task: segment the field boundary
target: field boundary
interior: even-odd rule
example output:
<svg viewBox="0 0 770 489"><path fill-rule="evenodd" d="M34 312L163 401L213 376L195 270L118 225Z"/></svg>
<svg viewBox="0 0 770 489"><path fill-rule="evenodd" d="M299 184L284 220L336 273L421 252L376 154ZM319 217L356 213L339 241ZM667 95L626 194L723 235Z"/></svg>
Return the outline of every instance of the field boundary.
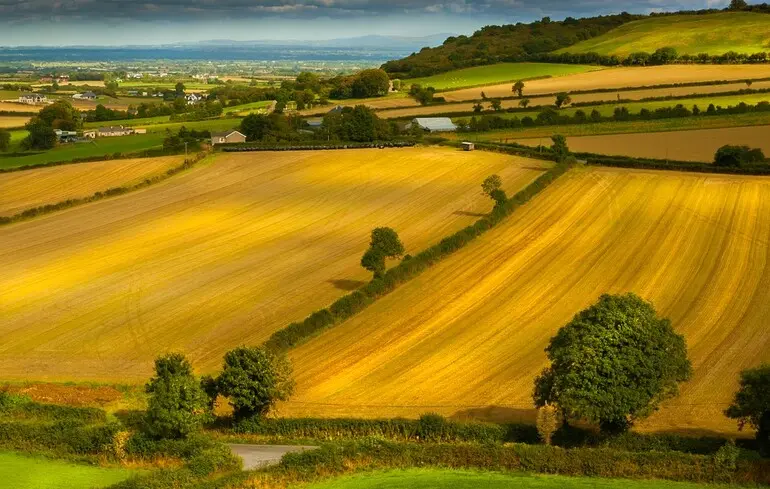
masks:
<svg viewBox="0 0 770 489"><path fill-rule="evenodd" d="M526 187L519 191L502 205L496 206L490 214L481 218L473 224L444 238L438 243L424 250L413 257L407 256L396 266L388 270L382 278L375 278L361 288L342 297L326 308L314 312L302 321L293 323L273 333L263 345L268 349L280 352L284 352L302 344L326 330L346 320L362 311L371 304L463 247L503 221L519 207L525 204L568 170L570 166L558 163L552 168L547 170ZM555 161L555 157L550 154L531 156L538 159Z"/></svg>
<svg viewBox="0 0 770 489"><path fill-rule="evenodd" d="M258 146L248 143L236 143L225 145L221 145L220 151L225 152L252 152L275 151L295 151L318 150L331 150L393 148L402 148L415 146L417 142L411 141L388 141L390 142L358 143L335 144L303 145L280 145Z"/></svg>
<svg viewBox="0 0 770 489"><path fill-rule="evenodd" d="M194 156L192 159L185 159L181 165L168 169L166 172L146 179L134 185L109 188L103 191L99 191L87 197L71 199L52 204L48 204L27 209L11 216L0 216L0 226L12 224L66 209L116 196L122 195L151 186L166 180L177 174L193 167L208 156L210 152L202 151Z"/></svg>

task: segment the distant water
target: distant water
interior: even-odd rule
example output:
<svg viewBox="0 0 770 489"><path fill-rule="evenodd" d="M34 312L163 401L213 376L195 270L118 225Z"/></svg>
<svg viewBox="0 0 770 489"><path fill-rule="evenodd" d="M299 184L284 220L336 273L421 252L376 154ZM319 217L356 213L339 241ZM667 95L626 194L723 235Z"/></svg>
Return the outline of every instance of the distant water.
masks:
<svg viewBox="0 0 770 489"><path fill-rule="evenodd" d="M185 60L198 61L266 61L287 62L296 61L365 63L370 64L380 64L388 60L404 57L414 51L414 47L399 46L393 47L318 47L298 45L283 46L279 45L250 45L248 46L193 46L152 48L152 47L105 48L95 47L40 47L0 48L0 62L27 62L31 61L62 62L82 62L105 61L117 62L167 60L181 61Z"/></svg>

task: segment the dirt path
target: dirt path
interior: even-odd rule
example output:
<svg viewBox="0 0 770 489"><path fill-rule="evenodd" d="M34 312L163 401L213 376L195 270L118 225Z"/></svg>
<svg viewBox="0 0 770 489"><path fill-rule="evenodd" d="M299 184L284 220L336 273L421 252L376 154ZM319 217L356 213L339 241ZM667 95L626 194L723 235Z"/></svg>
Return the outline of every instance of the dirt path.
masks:
<svg viewBox="0 0 770 489"><path fill-rule="evenodd" d="M313 446L293 446L271 445L230 444L229 446L235 455L239 456L243 461L243 466L244 470L252 470L278 464L283 456L288 453L295 453L318 449L318 447Z"/></svg>

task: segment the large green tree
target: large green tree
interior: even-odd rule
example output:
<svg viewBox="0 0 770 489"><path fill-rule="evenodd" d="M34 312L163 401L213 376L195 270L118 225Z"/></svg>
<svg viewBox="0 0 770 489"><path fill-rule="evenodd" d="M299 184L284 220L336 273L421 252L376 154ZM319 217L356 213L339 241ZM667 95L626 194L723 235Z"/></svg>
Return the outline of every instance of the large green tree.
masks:
<svg viewBox="0 0 770 489"><path fill-rule="evenodd" d="M553 337L546 351L551 364L535 381L534 401L539 408L547 403L558 405L565 417L583 419L599 424L604 432L615 432L627 430L635 419L646 417L654 411L662 400L678 395L678 383L688 380L691 374L691 365L687 357L685 339L674 331L669 320L658 317L652 305L633 293L623 295L602 295L597 303L579 313Z"/></svg>
<svg viewBox="0 0 770 489"><path fill-rule="evenodd" d="M562 135L552 135L552 144L551 149L554 154L557 158L559 162L564 162L570 154L570 151L567 144L566 138Z"/></svg>
<svg viewBox="0 0 770 489"><path fill-rule="evenodd" d="M371 234L370 246L363 256L361 262L361 266L373 273L375 278L380 277L385 273L385 260L388 258L399 258L404 254L405 249L397 233L393 229L386 227L380 227L373 230Z"/></svg>
<svg viewBox="0 0 770 489"><path fill-rule="evenodd" d="M355 78L352 84L352 96L356 98L367 98L387 95L390 87L390 82L388 74L384 71L380 69L368 69L360 72Z"/></svg>
<svg viewBox="0 0 770 489"><path fill-rule="evenodd" d="M53 128L38 117L34 117L24 126L28 132L27 137L22 141L22 146L27 149L37 149L44 150L53 148L56 144L57 139Z"/></svg>
<svg viewBox="0 0 770 489"><path fill-rule="evenodd" d="M149 395L148 406L145 417L145 424L147 432L152 436L159 438L183 438L196 431L211 417L210 408L210 398L203 390L199 381L195 378L190 362L181 353L172 353L158 358L155 362L155 375L146 386L146 391Z"/></svg>
<svg viewBox="0 0 770 489"><path fill-rule="evenodd" d="M39 111L37 118L38 119L53 129L58 129L70 131L79 130L82 126L82 120L80 116L80 112L76 109L67 100L58 100L52 104L48 105Z"/></svg>
<svg viewBox="0 0 770 489"><path fill-rule="evenodd" d="M732 167L740 167L745 165L758 163L765 160L765 156L761 149L754 149L744 146L725 145L719 148L715 154L714 164L717 166Z"/></svg>
<svg viewBox="0 0 770 489"><path fill-rule="evenodd" d="M287 400L293 392L292 367L286 358L272 353L263 347L240 347L228 352L225 356L223 370L216 382L219 394L228 397L234 409L234 417L239 420L267 414L277 401Z"/></svg>
<svg viewBox="0 0 770 489"><path fill-rule="evenodd" d="M727 417L738 420L739 429L743 429L747 425L756 431L756 437L759 443L760 452L766 457L770 456L770 364L766 364L759 367L742 371L739 382L740 387L731 405L725 412Z"/></svg>

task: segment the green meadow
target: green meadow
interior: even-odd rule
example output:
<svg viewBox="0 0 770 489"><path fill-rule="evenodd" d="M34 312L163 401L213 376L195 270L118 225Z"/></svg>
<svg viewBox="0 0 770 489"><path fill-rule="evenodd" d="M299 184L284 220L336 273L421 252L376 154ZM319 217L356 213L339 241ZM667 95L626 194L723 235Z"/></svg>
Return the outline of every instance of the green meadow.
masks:
<svg viewBox="0 0 770 489"><path fill-rule="evenodd" d="M625 55L642 51L651 53L662 47L673 47L681 54L693 55L703 53L718 55L731 51L749 54L770 50L770 20L766 14L746 12L724 12L702 15L679 15L649 18L625 24L602 35L573 45L556 52L594 52L605 55Z"/></svg>
<svg viewBox="0 0 770 489"><path fill-rule="evenodd" d="M64 461L21 455L9 452L0 452L0 479L2 487L17 489L88 489L106 487L117 483L130 477L135 472L120 468L107 468L69 463Z"/></svg>

